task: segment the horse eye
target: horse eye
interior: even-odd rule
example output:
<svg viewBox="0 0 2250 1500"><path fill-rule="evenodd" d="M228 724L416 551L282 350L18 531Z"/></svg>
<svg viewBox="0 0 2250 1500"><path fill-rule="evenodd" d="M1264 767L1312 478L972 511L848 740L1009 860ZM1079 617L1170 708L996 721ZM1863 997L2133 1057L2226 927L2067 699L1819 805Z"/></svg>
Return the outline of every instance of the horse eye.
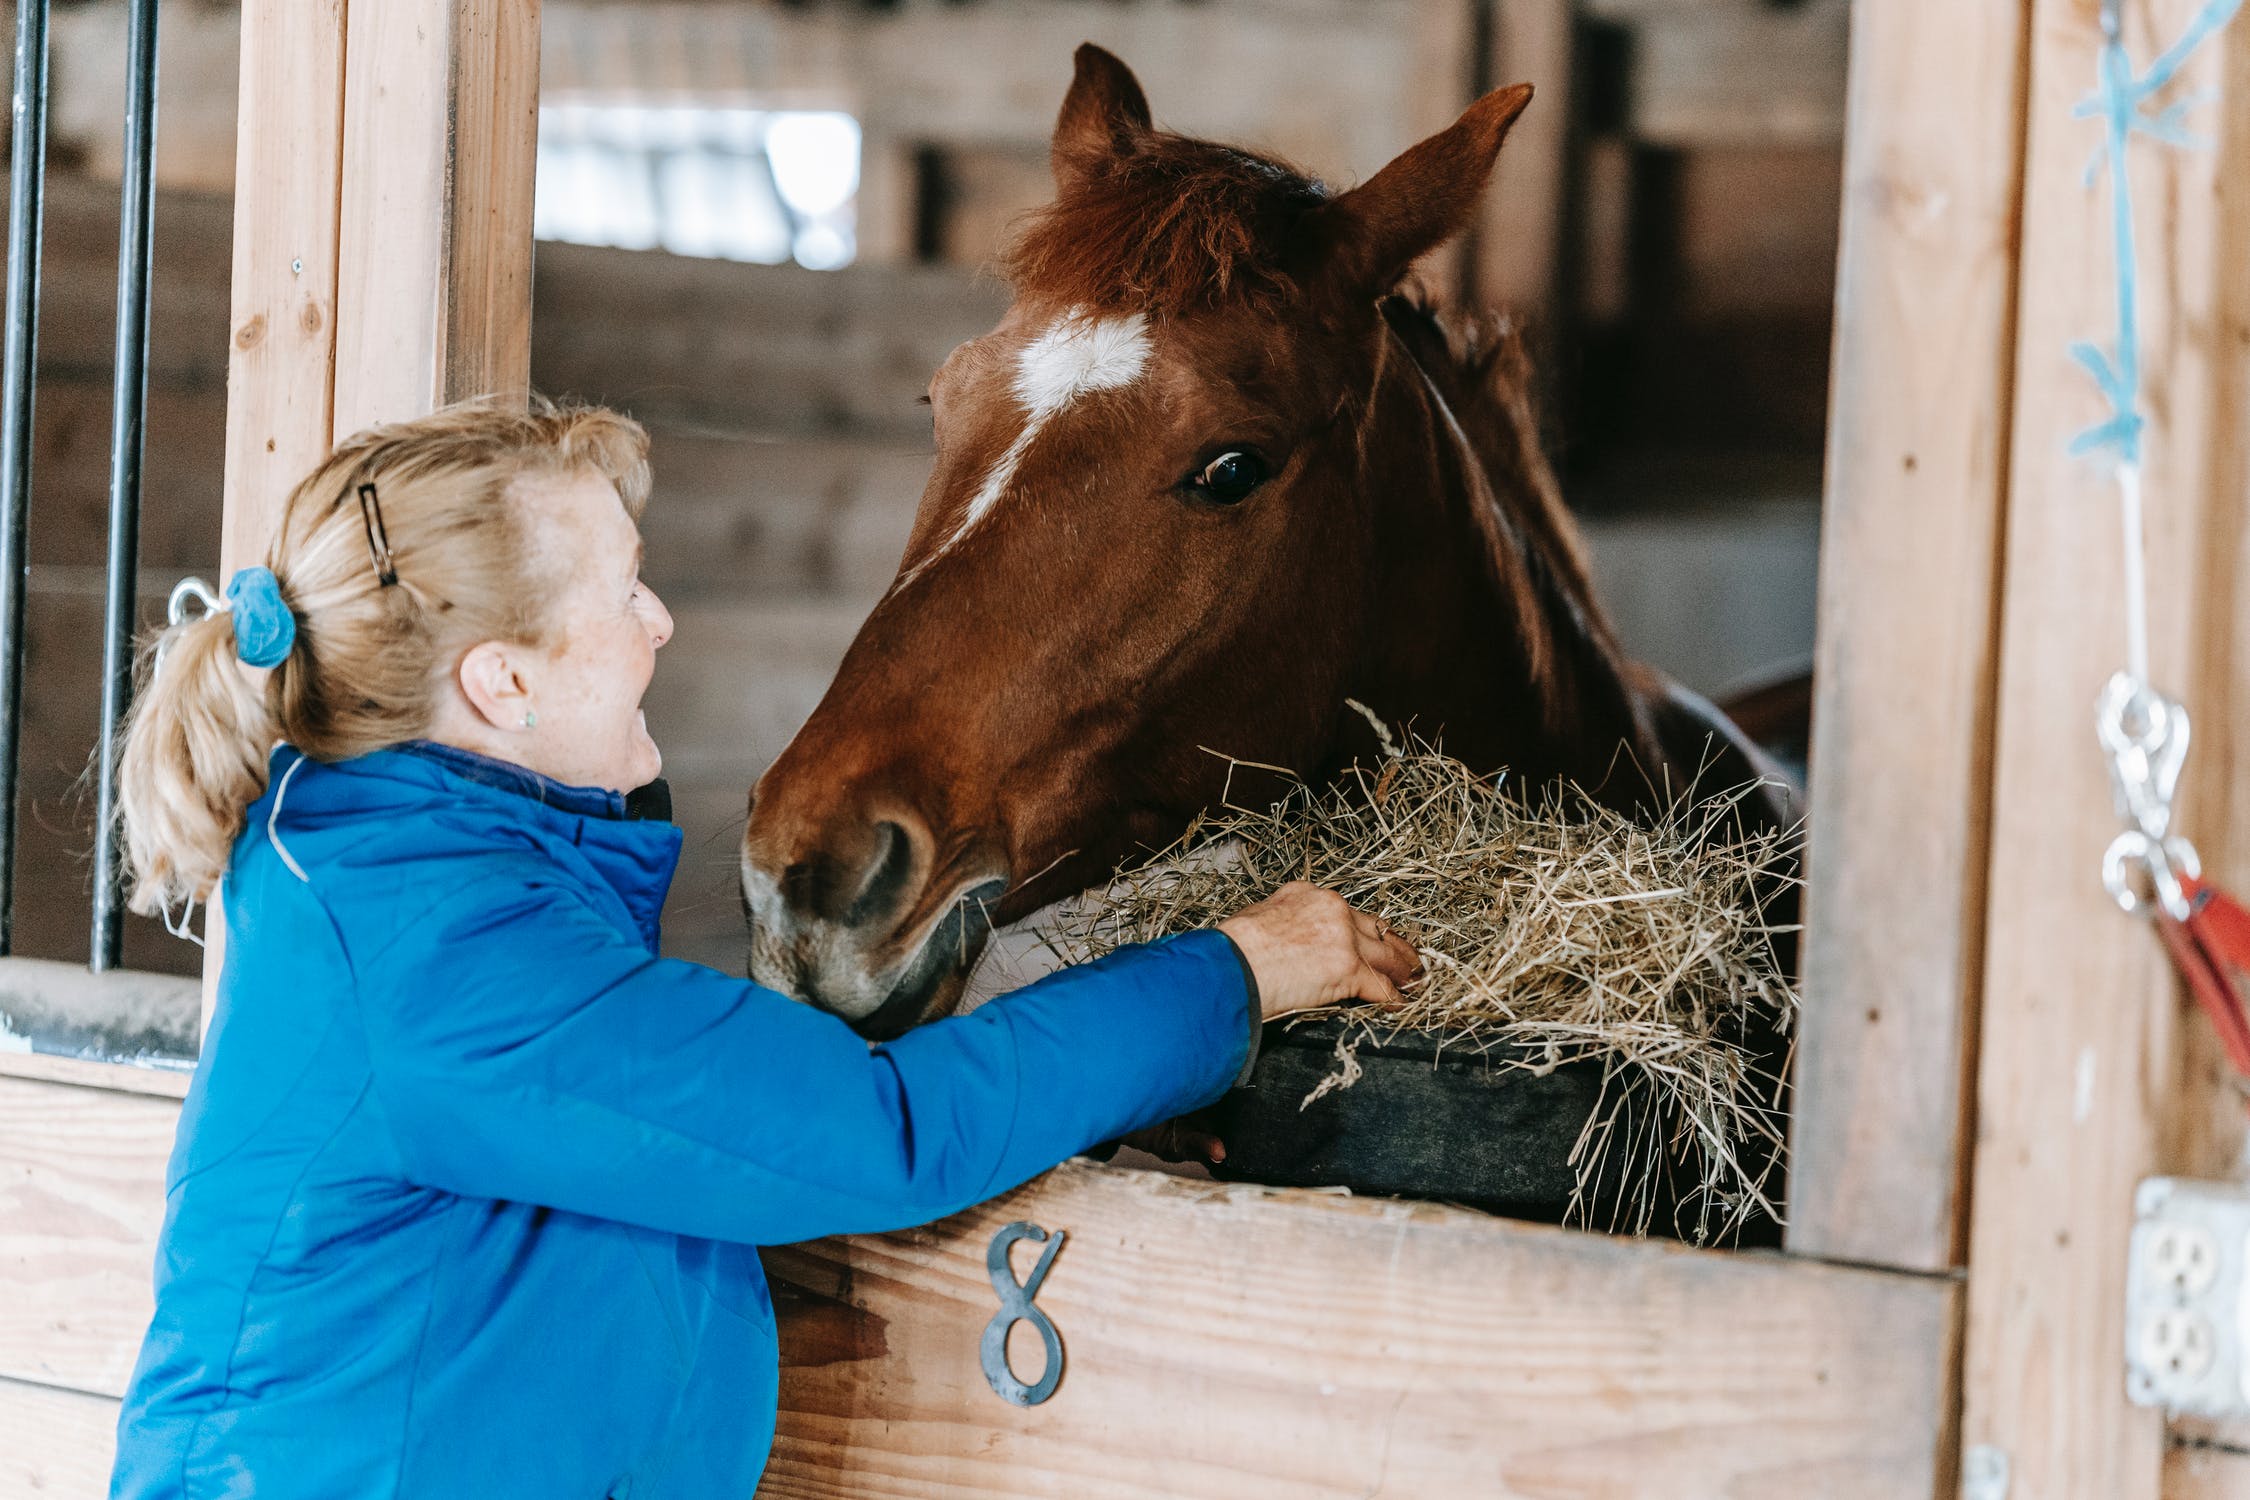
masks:
<svg viewBox="0 0 2250 1500"><path fill-rule="evenodd" d="M1238 450L1230 450L1215 457L1190 483L1204 499L1223 504L1234 504L1245 498L1268 477L1265 465L1256 455Z"/></svg>

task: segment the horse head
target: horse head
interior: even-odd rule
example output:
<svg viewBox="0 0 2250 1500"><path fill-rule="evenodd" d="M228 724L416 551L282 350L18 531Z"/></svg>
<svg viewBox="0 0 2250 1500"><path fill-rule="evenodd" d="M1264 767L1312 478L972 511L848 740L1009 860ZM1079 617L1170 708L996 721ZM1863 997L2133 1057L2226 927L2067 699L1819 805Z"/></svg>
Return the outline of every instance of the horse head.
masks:
<svg viewBox="0 0 2250 1500"><path fill-rule="evenodd" d="M1051 141L1056 198L1026 225L1005 264L1015 299L998 327L956 349L931 380L934 464L896 579L861 628L822 703L754 790L741 867L756 978L839 1013L870 1037L889 1037L952 1007L989 928L1096 882L1133 851L1164 844L1221 795L1232 759L1312 772L1335 752L1347 695L1371 698L1443 670L1427 660L1383 660L1378 621L1428 621L1412 657L1451 652L1440 615L1470 609L1461 584L1398 535L1383 513L1431 490L1460 489L1467 456L1432 447L1427 423L1408 446L1375 437L1380 407L1429 402L1381 308L1412 263L1467 224L1529 86L1494 92L1356 188L1338 194L1272 159L1155 129L1141 87L1121 61L1085 46Z"/></svg>

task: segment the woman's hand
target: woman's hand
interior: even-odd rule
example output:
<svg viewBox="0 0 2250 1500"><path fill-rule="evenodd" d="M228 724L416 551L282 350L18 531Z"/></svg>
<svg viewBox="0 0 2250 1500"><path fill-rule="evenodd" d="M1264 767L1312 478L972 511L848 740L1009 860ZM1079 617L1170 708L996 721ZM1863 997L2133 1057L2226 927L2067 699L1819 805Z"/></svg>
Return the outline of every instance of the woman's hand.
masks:
<svg viewBox="0 0 2250 1500"><path fill-rule="evenodd" d="M1404 1004L1398 987L1420 976L1416 950L1380 920L1357 911L1335 892L1302 881L1288 883L1270 896L1218 924L1242 952L1258 982L1264 1020L1270 1021L1296 1012L1361 999L1389 1005Z"/></svg>

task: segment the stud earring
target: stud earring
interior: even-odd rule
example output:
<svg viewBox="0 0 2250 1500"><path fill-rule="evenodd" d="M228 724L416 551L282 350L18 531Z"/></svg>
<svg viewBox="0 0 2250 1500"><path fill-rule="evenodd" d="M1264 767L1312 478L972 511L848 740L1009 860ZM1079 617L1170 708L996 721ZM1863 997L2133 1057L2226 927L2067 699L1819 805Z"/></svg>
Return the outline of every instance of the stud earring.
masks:
<svg viewBox="0 0 2250 1500"><path fill-rule="evenodd" d="M532 710L526 710L522 719L522 726L527 729L535 728L538 722L536 712Z"/></svg>

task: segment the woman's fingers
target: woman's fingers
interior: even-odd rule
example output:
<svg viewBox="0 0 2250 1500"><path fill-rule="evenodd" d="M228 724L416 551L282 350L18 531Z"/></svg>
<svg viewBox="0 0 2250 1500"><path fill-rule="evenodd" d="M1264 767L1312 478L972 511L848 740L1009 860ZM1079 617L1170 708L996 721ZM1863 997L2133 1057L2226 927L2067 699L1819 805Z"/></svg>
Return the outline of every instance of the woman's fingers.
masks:
<svg viewBox="0 0 2250 1500"><path fill-rule="evenodd" d="M1354 909L1352 913L1360 941L1359 948L1361 961L1395 986L1402 986L1419 976L1420 962L1417 950L1383 919Z"/></svg>
<svg viewBox="0 0 2250 1500"><path fill-rule="evenodd" d="M1335 892L1294 881L1271 896L1219 924L1238 944L1258 980L1267 1020L1357 997L1388 1005L1403 1004L1398 988L1419 975L1419 958L1413 946L1380 918L1353 908Z"/></svg>
<svg viewBox="0 0 2250 1500"><path fill-rule="evenodd" d="M1363 952L1368 964L1397 985L1403 985L1417 978L1421 968L1419 954L1413 945L1386 924L1379 924L1380 932Z"/></svg>
<svg viewBox="0 0 2250 1500"><path fill-rule="evenodd" d="M1395 983L1385 974L1371 964L1362 964L1354 981L1352 992L1355 997L1388 1008L1400 1008L1406 1004L1405 998Z"/></svg>

